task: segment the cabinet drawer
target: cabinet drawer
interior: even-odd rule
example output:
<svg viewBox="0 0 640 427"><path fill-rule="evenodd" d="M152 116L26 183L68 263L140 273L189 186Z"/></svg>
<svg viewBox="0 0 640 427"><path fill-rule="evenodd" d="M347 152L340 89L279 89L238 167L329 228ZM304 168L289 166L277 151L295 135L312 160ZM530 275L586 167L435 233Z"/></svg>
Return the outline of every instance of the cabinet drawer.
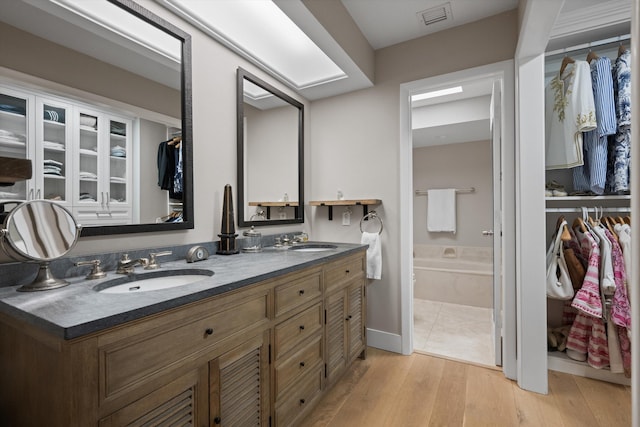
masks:
<svg viewBox="0 0 640 427"><path fill-rule="evenodd" d="M322 275L320 270L317 270L312 273L301 277L298 277L275 288L275 316L277 317L314 299L322 294Z"/></svg>
<svg viewBox="0 0 640 427"><path fill-rule="evenodd" d="M324 275L326 292L329 292L349 280L364 275L366 265L364 255L359 253L344 260L336 262L326 267Z"/></svg>
<svg viewBox="0 0 640 427"><path fill-rule="evenodd" d="M308 412L314 405L321 395L323 370L321 365L303 377L276 405L275 416L275 426L289 426L293 424Z"/></svg>
<svg viewBox="0 0 640 427"><path fill-rule="evenodd" d="M137 386L165 373L169 369L177 367L178 362L210 347L221 340L258 324L268 322L268 313L267 309L268 293L265 291L257 294L248 295L243 298L235 298L230 301L224 298L210 301L190 309L186 308L173 313L172 322L163 324L153 320L148 321L153 328L145 328L146 324L138 325L142 332L130 338L125 338L99 347L100 364L101 400L106 399L126 389ZM109 341L109 337L104 337L103 341Z"/></svg>
<svg viewBox="0 0 640 427"><path fill-rule="evenodd" d="M318 337L312 342L286 359L276 366L275 371L275 383L276 397L280 396L287 387L297 379L312 370L316 369L317 365L322 363L322 335L318 333Z"/></svg>
<svg viewBox="0 0 640 427"><path fill-rule="evenodd" d="M275 327L275 357L276 359L298 345L302 341L322 331L323 319L321 302L310 307L299 314L283 322Z"/></svg>

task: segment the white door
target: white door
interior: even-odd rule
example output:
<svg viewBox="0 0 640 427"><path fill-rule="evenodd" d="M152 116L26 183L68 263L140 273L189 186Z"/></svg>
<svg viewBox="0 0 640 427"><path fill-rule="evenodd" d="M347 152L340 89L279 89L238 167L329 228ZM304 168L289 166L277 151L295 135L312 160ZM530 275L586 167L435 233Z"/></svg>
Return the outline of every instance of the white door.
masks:
<svg viewBox="0 0 640 427"><path fill-rule="evenodd" d="M502 218L501 195L501 89L502 80L495 80L493 84L490 115L490 122L492 142L493 174L493 229L485 232L487 236L493 238L493 310L492 323L493 329L492 338L496 365L501 366L502 362L502 251Z"/></svg>

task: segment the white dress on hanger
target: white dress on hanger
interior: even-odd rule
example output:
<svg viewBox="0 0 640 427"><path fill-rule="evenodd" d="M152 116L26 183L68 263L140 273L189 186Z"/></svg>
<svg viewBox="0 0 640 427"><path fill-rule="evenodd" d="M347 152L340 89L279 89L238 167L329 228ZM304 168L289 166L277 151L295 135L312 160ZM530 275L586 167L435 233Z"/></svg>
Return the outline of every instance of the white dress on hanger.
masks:
<svg viewBox="0 0 640 427"><path fill-rule="evenodd" d="M563 72L552 79L546 89L545 109L546 113L546 169L565 169L583 165L583 146L582 133L596 129L596 115L591 80L590 65L585 61L577 60L573 63L568 64Z"/></svg>

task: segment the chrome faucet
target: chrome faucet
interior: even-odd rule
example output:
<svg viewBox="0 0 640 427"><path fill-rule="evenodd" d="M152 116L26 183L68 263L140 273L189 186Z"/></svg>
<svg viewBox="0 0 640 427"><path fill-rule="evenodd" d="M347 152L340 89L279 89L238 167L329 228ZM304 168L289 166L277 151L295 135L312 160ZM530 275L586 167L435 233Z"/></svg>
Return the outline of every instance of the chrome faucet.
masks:
<svg viewBox="0 0 640 427"><path fill-rule="evenodd" d="M123 253L120 260L118 262L116 273L121 274L128 274L133 273L136 265L142 265L145 270L155 270L161 267L156 258L160 256L170 255L173 253L170 251L164 251L160 252L150 253L148 258L140 258L133 260L130 259L128 253Z"/></svg>
<svg viewBox="0 0 640 427"><path fill-rule="evenodd" d="M141 265L146 267L149 263L149 260L146 258L130 259L128 253L123 253L120 260L118 262L117 266L116 273L121 274L129 274L134 272L134 267L137 265Z"/></svg>

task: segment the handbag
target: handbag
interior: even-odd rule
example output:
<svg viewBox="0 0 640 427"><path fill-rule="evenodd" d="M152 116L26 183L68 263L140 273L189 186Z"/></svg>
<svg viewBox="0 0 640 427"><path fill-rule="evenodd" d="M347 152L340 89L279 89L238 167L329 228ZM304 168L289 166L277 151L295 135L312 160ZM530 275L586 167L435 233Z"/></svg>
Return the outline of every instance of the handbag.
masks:
<svg viewBox="0 0 640 427"><path fill-rule="evenodd" d="M562 248L562 242L561 237L562 231L567 224L567 222L563 220L557 230L553 240L547 252L547 257L546 292L548 297L553 299L568 300L574 296L574 290Z"/></svg>

